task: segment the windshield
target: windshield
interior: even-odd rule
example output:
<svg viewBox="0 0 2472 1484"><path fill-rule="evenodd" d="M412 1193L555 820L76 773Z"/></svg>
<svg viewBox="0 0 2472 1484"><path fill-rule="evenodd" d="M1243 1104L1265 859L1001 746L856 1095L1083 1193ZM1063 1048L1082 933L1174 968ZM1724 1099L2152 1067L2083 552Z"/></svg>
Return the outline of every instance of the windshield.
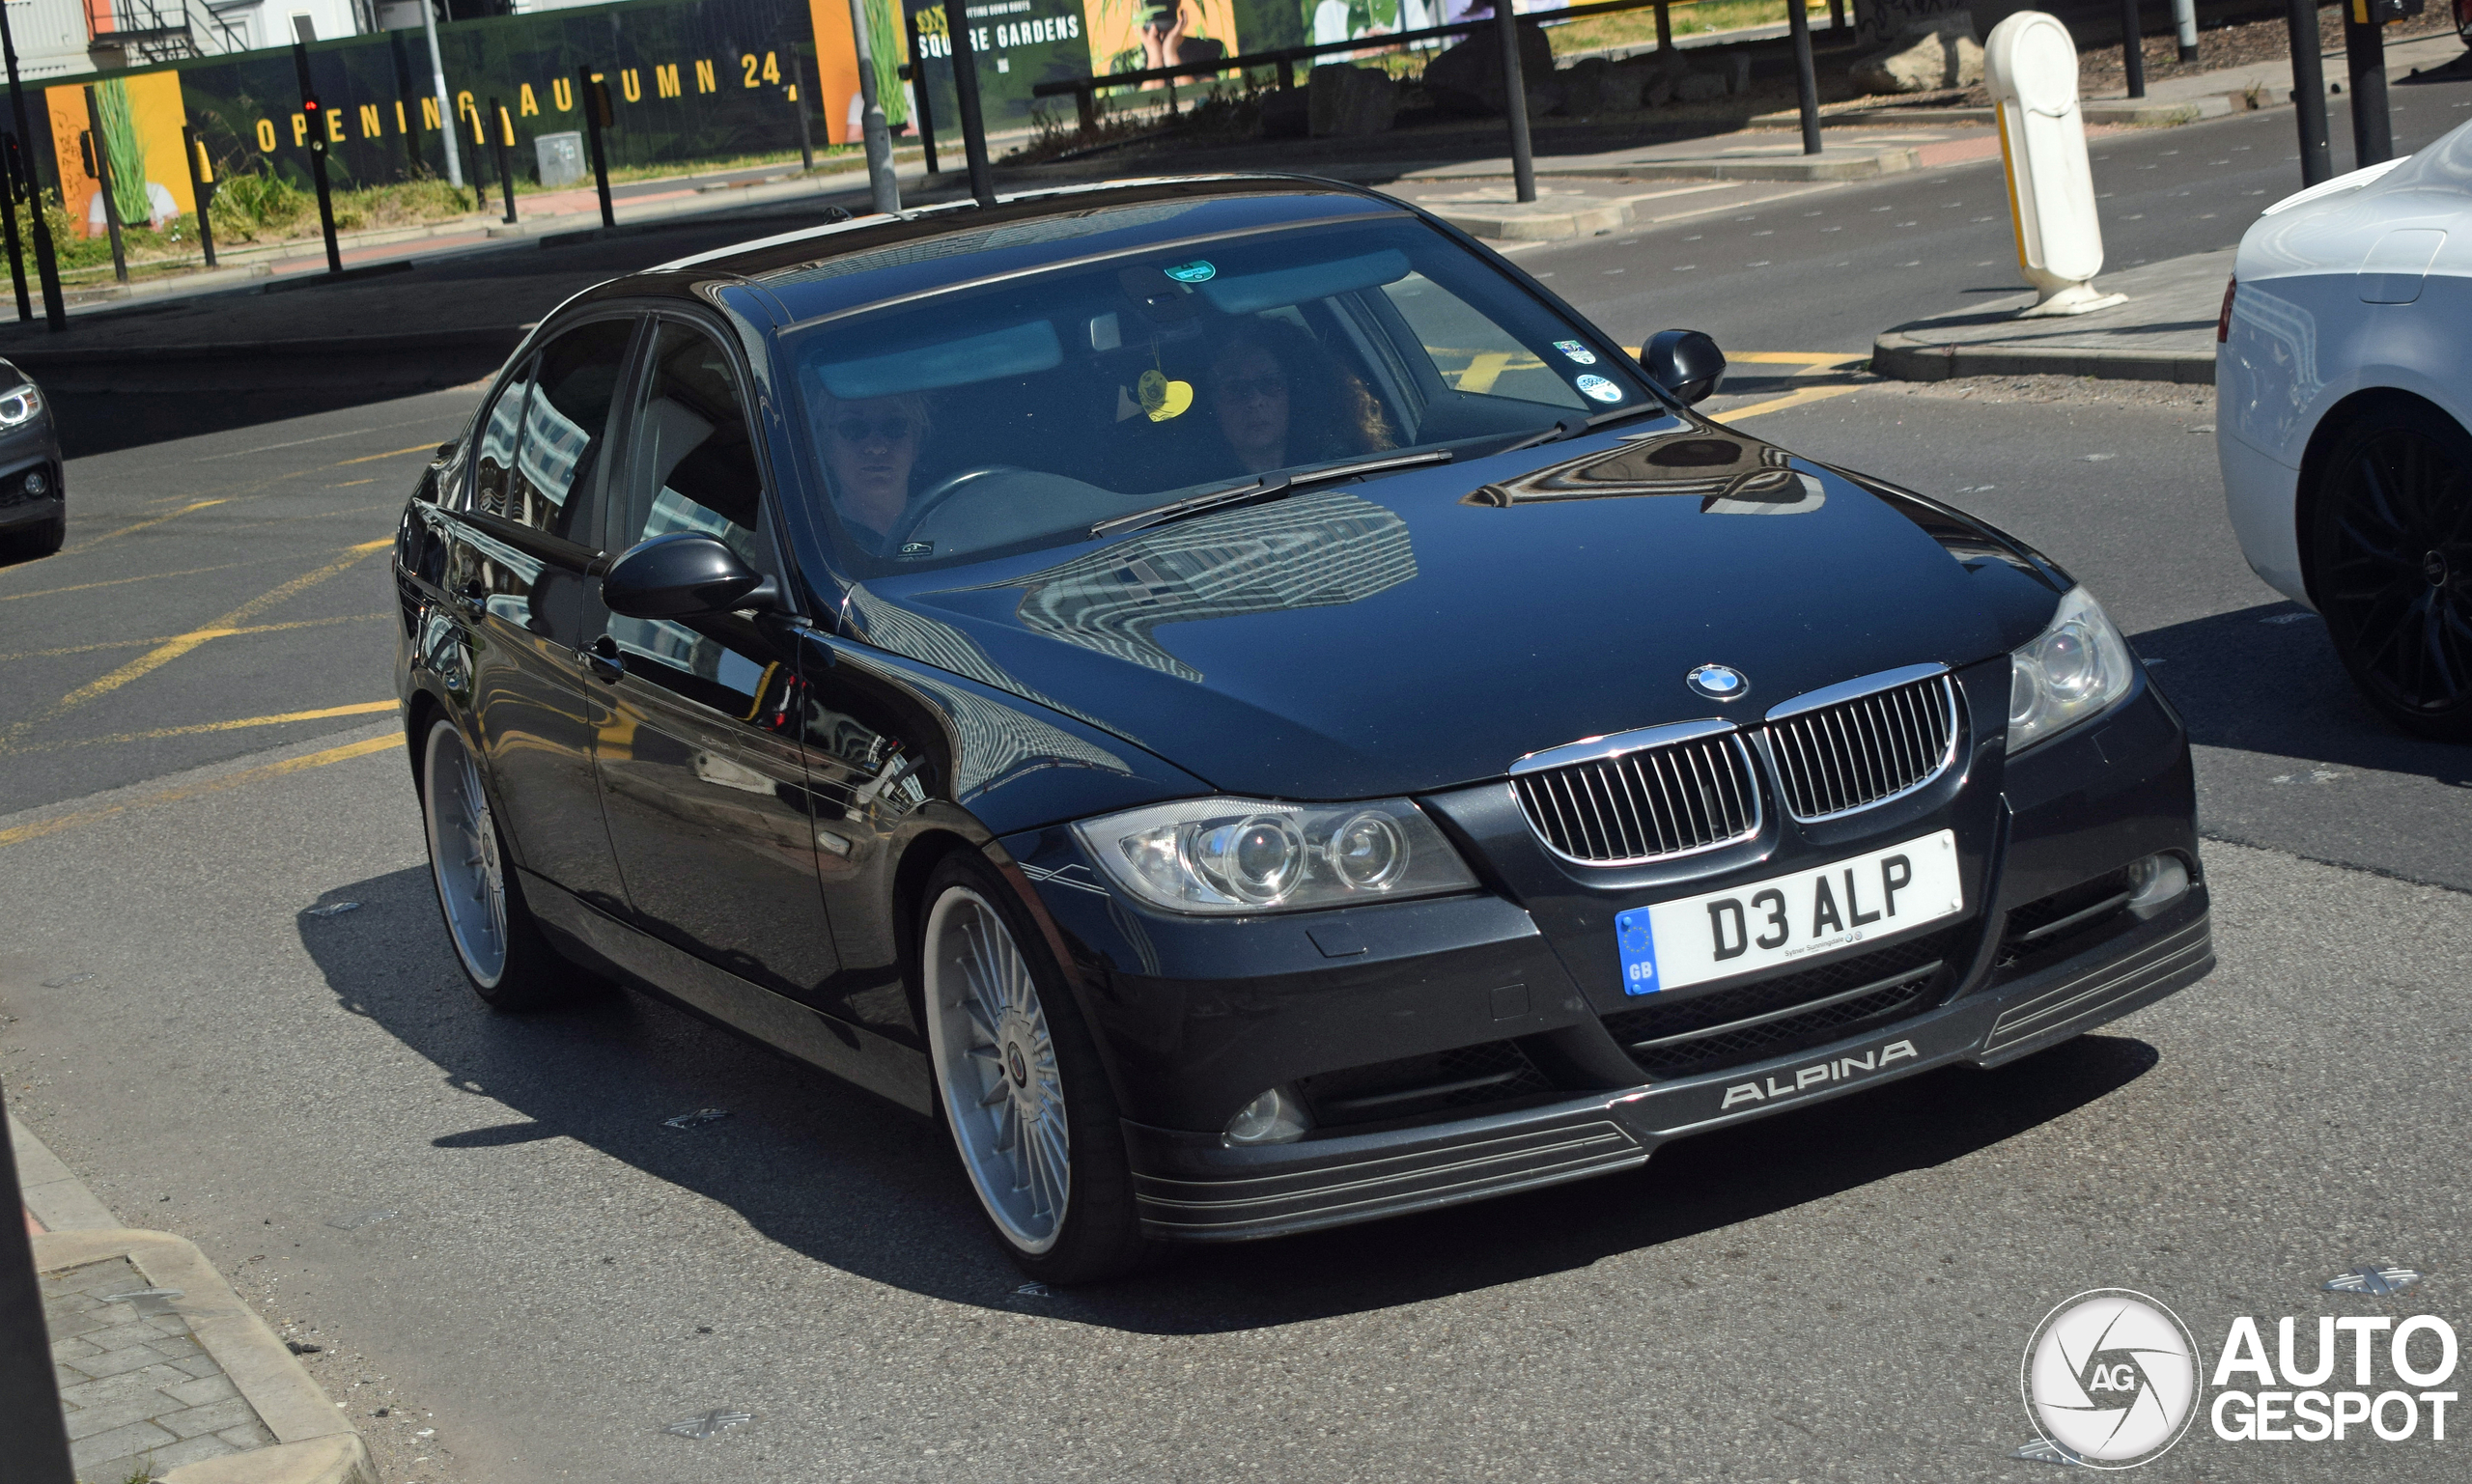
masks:
<svg viewBox="0 0 2472 1484"><path fill-rule="evenodd" d="M817 325L785 338L808 452L845 544L863 569L901 570L1087 539L1093 524L1277 475L1425 451L1488 452L1574 416L1657 405L1634 368L1458 245L1412 220L1290 228L1071 266Z"/></svg>

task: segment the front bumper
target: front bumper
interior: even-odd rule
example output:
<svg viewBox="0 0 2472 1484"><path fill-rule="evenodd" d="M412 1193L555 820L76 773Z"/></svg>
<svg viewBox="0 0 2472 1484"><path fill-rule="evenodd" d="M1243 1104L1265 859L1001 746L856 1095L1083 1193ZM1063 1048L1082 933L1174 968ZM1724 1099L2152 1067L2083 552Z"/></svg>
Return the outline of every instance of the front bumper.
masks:
<svg viewBox="0 0 2472 1484"><path fill-rule="evenodd" d="M62 458L47 411L26 426L0 434L0 533L48 524L65 515L65 487L62 477ZM48 490L41 496L29 496L24 490L25 477L32 472L41 472Z"/></svg>
<svg viewBox="0 0 2472 1484"><path fill-rule="evenodd" d="M1695 1078L1597 1093L1515 1111L1405 1130L1257 1148L1229 1148L1217 1136L1125 1125L1145 1234L1181 1241L1235 1241L1289 1234L1518 1191L1637 1166L1663 1143L1949 1065L1997 1066L2085 1032L2198 981L2213 967L2206 888L2201 883L2153 917L2075 957L1987 989L1960 993L1934 1011L1855 1038Z"/></svg>

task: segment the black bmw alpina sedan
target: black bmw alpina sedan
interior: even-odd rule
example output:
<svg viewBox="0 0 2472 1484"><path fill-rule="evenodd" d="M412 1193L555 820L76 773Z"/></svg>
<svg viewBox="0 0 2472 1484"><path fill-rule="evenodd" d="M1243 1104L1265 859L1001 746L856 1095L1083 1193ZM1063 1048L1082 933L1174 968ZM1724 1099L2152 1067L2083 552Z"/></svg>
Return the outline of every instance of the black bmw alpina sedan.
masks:
<svg viewBox="0 0 2472 1484"><path fill-rule="evenodd" d="M399 528L400 690L446 930L480 997L511 1011L611 979L656 994L941 1122L997 1238L1033 1276L1068 1283L1122 1273L1158 1242L1253 1239L1474 1199L1639 1165L1664 1141L1952 1064L1990 1066L2034 1052L2197 981L2213 964L2183 726L2093 596L2025 545L1927 497L1797 457L1689 411L1724 371L1707 336L1669 330L1635 358L1526 274L1413 207L1327 181L1213 177L1136 182L865 218L666 264L578 294L540 324L420 482Z"/></svg>

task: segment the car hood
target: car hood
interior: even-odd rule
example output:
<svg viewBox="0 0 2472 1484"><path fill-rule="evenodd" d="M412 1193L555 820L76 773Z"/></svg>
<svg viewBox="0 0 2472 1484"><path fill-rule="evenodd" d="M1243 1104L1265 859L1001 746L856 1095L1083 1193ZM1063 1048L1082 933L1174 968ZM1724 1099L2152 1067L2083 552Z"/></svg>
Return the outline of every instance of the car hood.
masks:
<svg viewBox="0 0 2472 1484"><path fill-rule="evenodd" d="M1824 686L1915 662L1968 663L2023 644L2046 624L2065 579L2021 545L1924 497L1794 458L1769 444L1696 419L1669 418L1631 433L1317 490L1166 525L1060 558L1055 551L866 583L853 590L847 615L861 637L1113 731L1227 792L1300 799L1409 795L1501 775L1522 754L1597 735L1702 716L1756 721L1770 706ZM1723 705L1695 694L1685 676L1713 661L1749 677L1749 693Z"/></svg>

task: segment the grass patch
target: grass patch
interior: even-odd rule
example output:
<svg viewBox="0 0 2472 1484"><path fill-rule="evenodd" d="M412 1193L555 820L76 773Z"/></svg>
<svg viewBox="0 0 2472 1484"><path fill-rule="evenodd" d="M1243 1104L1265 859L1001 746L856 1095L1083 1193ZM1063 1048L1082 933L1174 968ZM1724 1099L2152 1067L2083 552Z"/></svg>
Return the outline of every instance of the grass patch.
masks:
<svg viewBox="0 0 2472 1484"><path fill-rule="evenodd" d="M1641 10L1588 17L1546 28L1546 35L1557 57L1613 47L1652 45L1657 38L1654 10ZM1789 18L1786 0L1686 0L1669 7L1672 34L1682 36L1785 22ZM1824 2L1807 6L1807 13L1823 20L1830 13ZM1853 22L1849 4L1848 24Z"/></svg>

